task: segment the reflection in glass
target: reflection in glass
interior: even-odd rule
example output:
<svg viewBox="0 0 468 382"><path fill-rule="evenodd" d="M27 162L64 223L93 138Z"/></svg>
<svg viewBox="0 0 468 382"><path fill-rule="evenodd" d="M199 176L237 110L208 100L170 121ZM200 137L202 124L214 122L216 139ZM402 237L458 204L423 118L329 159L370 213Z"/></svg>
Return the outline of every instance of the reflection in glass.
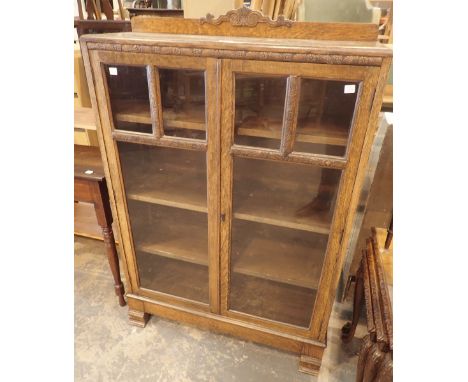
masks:
<svg viewBox="0 0 468 382"><path fill-rule="evenodd" d="M165 135L189 138L201 139L206 140L205 107L205 77L203 71L174 69L159 69L161 95L161 99L163 110L163 123Z"/></svg>
<svg viewBox="0 0 468 382"><path fill-rule="evenodd" d="M238 73L235 76L235 143L241 145L278 149L280 145L281 133L285 103L286 87L286 77L277 77Z"/></svg>
<svg viewBox="0 0 468 382"><path fill-rule="evenodd" d="M115 129L120 130L152 134L152 123L150 113L150 107L146 67L140 66L104 65L108 87L112 115Z"/></svg>

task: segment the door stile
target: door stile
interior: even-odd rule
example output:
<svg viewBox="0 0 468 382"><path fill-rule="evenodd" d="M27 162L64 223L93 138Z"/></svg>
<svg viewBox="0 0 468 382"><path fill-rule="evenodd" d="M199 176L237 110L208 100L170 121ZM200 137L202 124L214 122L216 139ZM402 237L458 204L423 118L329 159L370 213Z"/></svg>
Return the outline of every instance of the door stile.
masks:
<svg viewBox="0 0 468 382"><path fill-rule="evenodd" d="M220 265L220 187L220 170L219 166L220 160L220 111L221 91L220 87L221 65L221 61L214 59L207 59L207 67L205 77L206 96L208 100L206 104L207 138L207 180L208 184L207 191L208 223L208 245L209 267L209 293L210 309L212 313L220 313L220 281L219 277Z"/></svg>
<svg viewBox="0 0 468 382"><path fill-rule="evenodd" d="M351 197L355 184L357 167L359 163L360 153L366 133L368 124L368 115L373 98L373 90L378 79L378 68L372 68L367 72L365 77L362 81L356 102L357 106L354 118L348 145L347 165L343 171L337 196L336 207L331 227L326 253L310 327L312 337L322 342L326 341L326 335L329 318L334 301L344 254L343 250L346 246L347 242L343 240L346 221L353 218L355 211L350 207Z"/></svg>
<svg viewBox="0 0 468 382"><path fill-rule="evenodd" d="M221 217L220 244L221 266L220 279L221 277L221 314L227 315L229 303L230 275L231 228L232 210L232 187L233 165L232 157L230 151L233 141L234 111L235 93L231 60L223 60L221 66L221 79L220 88L222 96L221 99L221 150L220 172L221 176Z"/></svg>

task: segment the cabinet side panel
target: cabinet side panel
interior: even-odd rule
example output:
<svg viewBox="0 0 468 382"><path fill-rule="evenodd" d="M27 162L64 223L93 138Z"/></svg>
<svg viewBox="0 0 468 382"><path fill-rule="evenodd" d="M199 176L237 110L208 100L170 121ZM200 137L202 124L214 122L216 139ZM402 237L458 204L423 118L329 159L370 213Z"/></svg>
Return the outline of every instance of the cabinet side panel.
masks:
<svg viewBox="0 0 468 382"><path fill-rule="evenodd" d="M353 221L365 171L367 161L376 129L378 116L382 101L382 96L390 61L390 59L384 59L383 67L370 69L360 100L358 112L349 150L349 160L342 183L339 202L339 212L336 217L336 226L344 227L334 235L321 279L321 285L318 298L320 302L315 310L312 325L312 332L319 341L325 341L326 337L329 319L334 301Z"/></svg>

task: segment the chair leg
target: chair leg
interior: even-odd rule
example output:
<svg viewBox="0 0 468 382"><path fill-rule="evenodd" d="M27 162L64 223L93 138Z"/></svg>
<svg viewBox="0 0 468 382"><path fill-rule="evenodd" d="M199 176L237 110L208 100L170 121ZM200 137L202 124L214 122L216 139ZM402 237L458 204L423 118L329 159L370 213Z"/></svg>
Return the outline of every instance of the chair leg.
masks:
<svg viewBox="0 0 468 382"><path fill-rule="evenodd" d="M362 305L364 293L364 284L362 272L362 264L357 273L356 277L356 281L354 294L353 313L352 321L347 323L343 326L342 330L341 338L343 342L347 343L351 341L354 336L357 325L359 321Z"/></svg>

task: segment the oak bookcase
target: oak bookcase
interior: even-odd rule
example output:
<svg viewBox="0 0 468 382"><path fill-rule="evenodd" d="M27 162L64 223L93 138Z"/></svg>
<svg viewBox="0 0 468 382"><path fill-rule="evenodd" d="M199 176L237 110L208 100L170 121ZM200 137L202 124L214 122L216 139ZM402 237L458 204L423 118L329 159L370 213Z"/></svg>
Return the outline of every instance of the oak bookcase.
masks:
<svg viewBox="0 0 468 382"><path fill-rule="evenodd" d="M300 354L300 370L314 374L318 373L326 343L327 328L364 172L382 101L382 94L392 54L391 48L377 42L377 26L369 24L341 24L295 23L281 17L273 21L245 7L215 19L210 16L201 20L136 17L132 20L132 32L84 36L80 39L105 169L121 240L126 276L130 323L144 327L150 313Z"/></svg>

